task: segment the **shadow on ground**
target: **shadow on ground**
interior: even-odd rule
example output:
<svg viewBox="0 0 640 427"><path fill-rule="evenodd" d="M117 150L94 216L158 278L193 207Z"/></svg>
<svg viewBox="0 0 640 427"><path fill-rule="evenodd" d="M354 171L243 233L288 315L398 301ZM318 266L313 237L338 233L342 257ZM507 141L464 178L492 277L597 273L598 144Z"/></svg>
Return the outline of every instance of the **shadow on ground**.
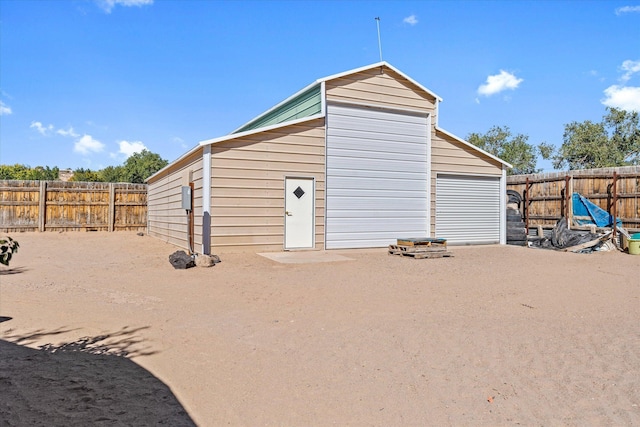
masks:
<svg viewBox="0 0 640 427"><path fill-rule="evenodd" d="M132 361L129 357L151 355L156 353L142 347L142 339L135 335L144 328L125 328L115 333L82 338L72 342L42 345L37 349L24 346L70 331L61 329L47 332L40 330L27 334L6 336L0 340L0 388L2 395L0 402L0 425L16 426L21 425L55 425L76 426L99 425L151 425L194 426L195 424L168 386L149 372Z"/></svg>
<svg viewBox="0 0 640 427"><path fill-rule="evenodd" d="M23 267L16 267L14 268L4 269L0 269L0 275L10 275L23 273L24 272L29 270Z"/></svg>

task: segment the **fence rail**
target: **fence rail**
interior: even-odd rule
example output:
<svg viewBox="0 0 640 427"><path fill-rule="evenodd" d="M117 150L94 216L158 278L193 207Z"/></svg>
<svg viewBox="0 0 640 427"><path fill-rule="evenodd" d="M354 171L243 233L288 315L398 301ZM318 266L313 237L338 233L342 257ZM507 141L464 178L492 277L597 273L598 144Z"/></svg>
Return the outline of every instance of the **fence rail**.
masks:
<svg viewBox="0 0 640 427"><path fill-rule="evenodd" d="M147 188L146 184L43 181L30 181L0 180L0 232L21 231L57 231L88 230L104 231L145 230L147 223Z"/></svg>
<svg viewBox="0 0 640 427"><path fill-rule="evenodd" d="M570 224L572 217L572 206L571 195L575 192L579 193L586 198L622 221L624 227L631 230L640 230L640 166L624 167L548 173L543 174L511 176L507 178L507 189L517 191L523 198L522 212L528 227L540 225L544 227L553 226L562 216L567 217Z"/></svg>

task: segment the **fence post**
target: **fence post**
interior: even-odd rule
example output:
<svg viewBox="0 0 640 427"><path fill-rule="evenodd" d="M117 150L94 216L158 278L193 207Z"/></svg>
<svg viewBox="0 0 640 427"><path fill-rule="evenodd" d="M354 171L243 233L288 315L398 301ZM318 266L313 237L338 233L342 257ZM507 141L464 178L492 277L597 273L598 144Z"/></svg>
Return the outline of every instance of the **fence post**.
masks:
<svg viewBox="0 0 640 427"><path fill-rule="evenodd" d="M46 195L47 181L40 181L39 200L38 230L41 232L45 231L46 225Z"/></svg>
<svg viewBox="0 0 640 427"><path fill-rule="evenodd" d="M567 228L571 230L572 218L571 194L570 189L570 180L573 178L568 175L565 175L565 186L564 190L565 192L564 197L565 195L565 199L562 204L566 206L564 210L565 217L567 222Z"/></svg>
<svg viewBox="0 0 640 427"><path fill-rule="evenodd" d="M573 198L574 178L573 174L572 173L569 177L568 186L569 190L568 207L568 224L572 224L573 220Z"/></svg>
<svg viewBox="0 0 640 427"><path fill-rule="evenodd" d="M114 228L115 222L115 187L114 183L109 183L109 194L108 227L108 231L113 233L115 226Z"/></svg>
<svg viewBox="0 0 640 427"><path fill-rule="evenodd" d="M525 189L523 193L523 211L525 223L525 227L527 231L527 235L529 231L529 219L528 208L529 204L528 200L529 186L529 179L530 178L526 177L525 184Z"/></svg>
<svg viewBox="0 0 640 427"><path fill-rule="evenodd" d="M613 228L612 234L612 238L615 242L616 234L617 220L616 215L617 217L617 211L616 207L617 203L617 181L618 177L616 172L614 170L613 175L613 183L612 187L613 193L613 202L612 209L613 221L612 230Z"/></svg>

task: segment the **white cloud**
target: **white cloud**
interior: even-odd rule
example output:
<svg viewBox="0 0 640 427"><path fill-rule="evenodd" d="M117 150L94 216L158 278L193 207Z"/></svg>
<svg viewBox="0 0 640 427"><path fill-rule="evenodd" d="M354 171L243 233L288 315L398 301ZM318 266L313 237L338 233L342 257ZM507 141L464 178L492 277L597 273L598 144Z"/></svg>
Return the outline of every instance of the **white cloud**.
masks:
<svg viewBox="0 0 640 427"><path fill-rule="evenodd" d="M640 87L612 85L604 90L605 98L601 101L605 106L621 109L628 111L635 111L640 112Z"/></svg>
<svg viewBox="0 0 640 427"><path fill-rule="evenodd" d="M616 8L615 11L616 15L620 15L625 13L629 13L640 12L640 6L624 6L622 7Z"/></svg>
<svg viewBox="0 0 640 427"><path fill-rule="evenodd" d="M4 102L0 101L0 116L4 115L8 115L12 114L12 109L7 105Z"/></svg>
<svg viewBox="0 0 640 427"><path fill-rule="evenodd" d="M62 129L59 129L55 132L58 134L62 136L69 137L79 137L80 135L76 133L75 132L73 128L74 127L70 127L66 130Z"/></svg>
<svg viewBox="0 0 640 427"><path fill-rule="evenodd" d="M57 131L52 123L47 126L43 126L42 122L37 121L33 121L29 127L35 129L44 136L48 136L54 133L66 137L73 137L75 138L81 135L77 134L71 126L67 129L57 129Z"/></svg>
<svg viewBox="0 0 640 427"><path fill-rule="evenodd" d="M54 125L50 124L46 126L41 123L43 122L33 121L29 127L35 129L44 136L49 136L54 133L64 137L77 138L74 144L73 151L85 155L92 153L98 153L104 151L105 144L94 138L91 135L85 134L81 137L74 129L71 125L66 129L55 129ZM121 152L122 150L122 144L121 146Z"/></svg>
<svg viewBox="0 0 640 427"><path fill-rule="evenodd" d="M143 150L148 149L141 141L137 141L129 142L125 140L119 141L119 153L124 154L127 158L135 153L139 153Z"/></svg>
<svg viewBox="0 0 640 427"><path fill-rule="evenodd" d="M49 135L54 130L54 126L51 124L47 125L49 126L44 126L41 122L37 121L33 121L30 126L30 128L34 128L35 129L41 134L45 136Z"/></svg>
<svg viewBox="0 0 640 427"><path fill-rule="evenodd" d="M116 5L120 5L126 7L136 6L139 7L146 5L150 5L153 4L154 0L96 0L98 5L107 13L110 13Z"/></svg>
<svg viewBox="0 0 640 427"><path fill-rule="evenodd" d="M636 61L630 60L624 60L619 69L623 73L618 80L622 84L612 85L603 90L605 96L601 101L602 104L609 107L621 109L629 111L636 111L640 112L640 87L634 86L626 86L627 82L637 73L640 73L640 60Z"/></svg>
<svg viewBox="0 0 640 427"><path fill-rule="evenodd" d="M603 82L605 81L605 78L602 76L600 74L597 70L590 70L588 73L590 76L596 78L598 81Z"/></svg>
<svg viewBox="0 0 640 427"><path fill-rule="evenodd" d="M104 144L99 141L95 139L90 135L84 134L74 145L74 151L83 154L88 154L92 152L98 153L104 150Z"/></svg>
<svg viewBox="0 0 640 427"><path fill-rule="evenodd" d="M187 144L185 142L182 138L178 137L175 137L171 140L175 143L179 144L181 147L182 148L188 148Z"/></svg>
<svg viewBox="0 0 640 427"><path fill-rule="evenodd" d="M403 19L403 22L413 26L414 24L415 26L418 22L418 20L416 16L412 14L412 15L409 16Z"/></svg>
<svg viewBox="0 0 640 427"><path fill-rule="evenodd" d="M621 66L621 70L625 71L624 75L620 79L621 81L626 82L636 73L640 72L640 60L636 61L628 60L624 60Z"/></svg>
<svg viewBox="0 0 640 427"><path fill-rule="evenodd" d="M488 76L485 84L479 86L477 93L484 96L490 96L506 90L515 90L524 79L518 78L513 74L502 70L501 69L499 74Z"/></svg>

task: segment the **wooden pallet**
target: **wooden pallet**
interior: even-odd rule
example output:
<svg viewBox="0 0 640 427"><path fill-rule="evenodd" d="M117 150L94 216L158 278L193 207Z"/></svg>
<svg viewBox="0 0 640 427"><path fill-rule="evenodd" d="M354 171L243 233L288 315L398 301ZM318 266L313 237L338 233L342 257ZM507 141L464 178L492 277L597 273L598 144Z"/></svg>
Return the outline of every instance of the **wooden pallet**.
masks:
<svg viewBox="0 0 640 427"><path fill-rule="evenodd" d="M422 247L398 245L389 245L388 253L392 255L409 256L418 259L435 258L452 257L453 253L447 251L445 247Z"/></svg>
<svg viewBox="0 0 640 427"><path fill-rule="evenodd" d="M446 239L440 238L401 238L397 239L397 246L409 246L432 247L446 247L447 243Z"/></svg>

